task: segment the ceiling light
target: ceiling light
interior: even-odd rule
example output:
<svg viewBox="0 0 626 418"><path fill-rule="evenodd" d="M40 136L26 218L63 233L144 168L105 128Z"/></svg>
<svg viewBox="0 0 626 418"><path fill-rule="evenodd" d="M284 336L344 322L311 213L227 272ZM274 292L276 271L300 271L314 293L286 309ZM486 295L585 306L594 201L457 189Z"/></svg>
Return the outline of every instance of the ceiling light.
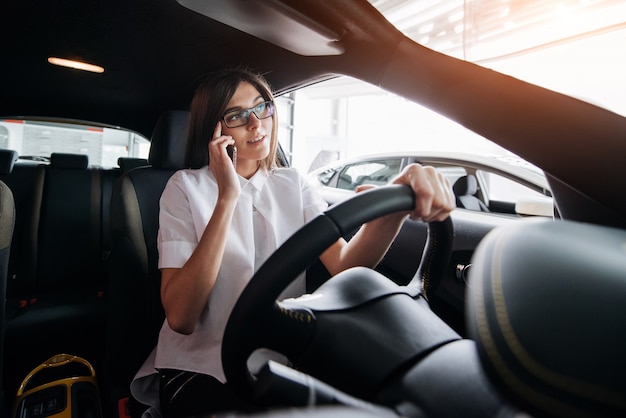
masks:
<svg viewBox="0 0 626 418"><path fill-rule="evenodd" d="M55 65L67 67L79 70L87 71L97 73L104 73L104 68L99 66L78 61L71 60L54 57L49 57L48 62Z"/></svg>

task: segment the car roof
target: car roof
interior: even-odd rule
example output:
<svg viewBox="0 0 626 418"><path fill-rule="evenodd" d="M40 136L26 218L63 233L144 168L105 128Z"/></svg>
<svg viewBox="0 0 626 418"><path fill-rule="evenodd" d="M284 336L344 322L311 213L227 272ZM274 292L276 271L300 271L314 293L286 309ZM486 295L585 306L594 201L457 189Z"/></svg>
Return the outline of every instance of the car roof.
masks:
<svg viewBox="0 0 626 418"><path fill-rule="evenodd" d="M5 60L0 67L0 116L39 116L99 122L136 131L149 138L156 121L164 110L187 108L198 80L206 73L224 66L247 66L264 74L277 92L330 76L316 57L307 59L295 53L203 15L175 1L131 0L108 2L86 2L78 0L59 2L26 1L3 3L4 21L0 28ZM102 74L82 72L50 65L47 60L52 56L81 60L105 67ZM263 21L278 32L297 40L300 27L288 28L280 24L279 16L267 16ZM248 2L235 1L240 13L248 8ZM214 1L210 4L218 10L228 2Z"/></svg>

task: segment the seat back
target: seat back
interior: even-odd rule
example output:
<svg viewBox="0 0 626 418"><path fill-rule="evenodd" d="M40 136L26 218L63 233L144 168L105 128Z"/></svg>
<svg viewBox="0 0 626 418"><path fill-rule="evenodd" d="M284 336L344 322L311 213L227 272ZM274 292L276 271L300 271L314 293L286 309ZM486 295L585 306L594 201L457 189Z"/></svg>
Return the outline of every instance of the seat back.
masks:
<svg viewBox="0 0 626 418"><path fill-rule="evenodd" d="M157 234L158 230L159 202L162 192L171 175L177 170L183 168L187 136L188 111L170 111L161 116L153 133L148 161L149 165L138 167L123 173L114 185L111 202L111 237L112 241L109 286L109 321L106 354L106 378L111 391L109 395L111 405L116 409L116 404L130 396L129 387L133 377L156 343L164 315L160 300L160 273L158 269Z"/></svg>
<svg viewBox="0 0 626 418"><path fill-rule="evenodd" d="M52 153L50 166L39 166L44 175L42 201L38 214L39 222L32 225L38 229L31 234L37 241L36 262L32 264L38 270L31 275L36 282L33 288L38 292L56 292L60 290L92 288L106 281L99 266L102 260L101 245L101 214L100 173L98 169L88 170L88 156L83 154L64 154ZM59 263L59 259L67 258L67 263Z"/></svg>
<svg viewBox="0 0 626 418"><path fill-rule="evenodd" d="M3 372L4 354L5 313L6 290L9 258L15 219L15 209L13 195L10 189L4 182L0 181L0 376L4 376ZM5 411L4 398L4 387L2 381L0 381L0 415Z"/></svg>
<svg viewBox="0 0 626 418"><path fill-rule="evenodd" d="M456 201L457 207L478 211L489 212L489 210L485 204L476 196L478 189L478 183L476 178L473 174L469 174L461 177L453 184L453 191L456 197Z"/></svg>
<svg viewBox="0 0 626 418"><path fill-rule="evenodd" d="M52 154L50 164L28 163L16 163L11 173L2 177L11 188L15 199L16 219L10 255L9 272L10 276L7 291L4 356L8 359L19 359L4 364L3 386L12 392L26 374L45 359L62 352L80 355L99 367L103 353L106 310L104 290L108 250L104 248L108 219L103 217L110 199L102 185L112 182L112 178L118 174L111 169L104 177L101 167L88 167L88 156L77 154Z"/></svg>

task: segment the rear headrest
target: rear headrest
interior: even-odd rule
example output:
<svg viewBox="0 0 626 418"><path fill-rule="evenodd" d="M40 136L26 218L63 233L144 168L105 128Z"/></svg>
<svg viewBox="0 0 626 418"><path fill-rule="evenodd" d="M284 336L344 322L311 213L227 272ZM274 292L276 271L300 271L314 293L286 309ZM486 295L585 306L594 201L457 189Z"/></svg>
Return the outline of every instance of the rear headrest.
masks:
<svg viewBox="0 0 626 418"><path fill-rule="evenodd" d="M14 165L18 158L18 153L14 150L4 149L0 149L0 175L6 175L11 173Z"/></svg>
<svg viewBox="0 0 626 418"><path fill-rule="evenodd" d="M184 168L185 155L187 140L189 112L185 111L168 111L163 114L158 121L153 132L149 156L149 164L158 169L173 169L175 170Z"/></svg>
<svg viewBox="0 0 626 418"><path fill-rule="evenodd" d="M117 161L122 173L124 173L134 168L148 165L148 160L143 158L129 157L119 157Z"/></svg>
<svg viewBox="0 0 626 418"><path fill-rule="evenodd" d="M453 191L456 196L473 195L477 192L477 180L475 176L468 174L457 179L453 186Z"/></svg>
<svg viewBox="0 0 626 418"><path fill-rule="evenodd" d="M69 169L86 169L88 166L88 156L84 154L57 153L52 153L50 159L50 166L54 168Z"/></svg>

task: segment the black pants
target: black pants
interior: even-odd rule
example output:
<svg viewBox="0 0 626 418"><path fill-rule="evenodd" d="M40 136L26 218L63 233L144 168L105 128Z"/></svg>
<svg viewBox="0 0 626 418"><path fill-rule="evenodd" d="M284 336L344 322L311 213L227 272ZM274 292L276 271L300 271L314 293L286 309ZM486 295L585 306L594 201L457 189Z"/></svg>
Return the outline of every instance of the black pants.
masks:
<svg viewBox="0 0 626 418"><path fill-rule="evenodd" d="M160 371L160 394L161 412L165 418L181 418L196 415L233 411L252 412L258 409L245 400L236 395L228 384L223 384L212 376L183 371L166 369Z"/></svg>

